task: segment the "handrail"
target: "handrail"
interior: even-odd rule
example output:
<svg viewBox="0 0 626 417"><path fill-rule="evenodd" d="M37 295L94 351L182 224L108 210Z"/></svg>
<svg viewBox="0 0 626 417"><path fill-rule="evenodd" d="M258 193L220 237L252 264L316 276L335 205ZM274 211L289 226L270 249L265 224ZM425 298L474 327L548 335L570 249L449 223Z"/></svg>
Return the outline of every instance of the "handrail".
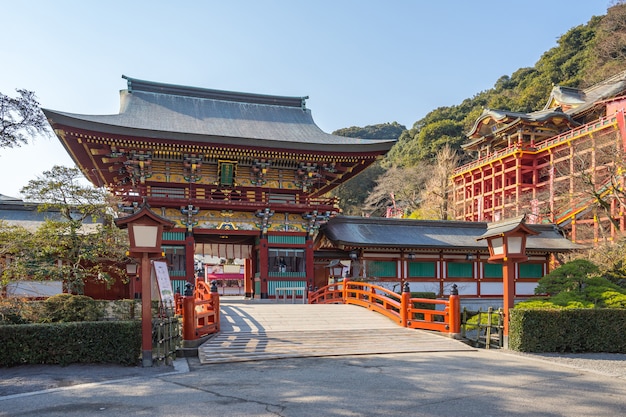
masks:
<svg viewBox="0 0 626 417"><path fill-rule="evenodd" d="M525 145L521 145L517 143L502 149L498 150L491 154L482 157L459 167L454 170L453 177L465 172L519 151L529 151L534 152L547 149L558 144L582 137L601 129L605 129L608 125L617 124L617 115L612 115L597 119L591 122L537 143L533 146Z"/></svg>
<svg viewBox="0 0 626 417"><path fill-rule="evenodd" d="M207 335L219 332L220 328L219 301L219 294L214 281L210 286L205 282L197 279L194 295L188 296L180 296L176 297L177 313L181 311L183 318L183 339L186 341L196 340Z"/></svg>
<svg viewBox="0 0 626 417"><path fill-rule="evenodd" d="M452 335L460 335L460 301L455 284L448 300L437 300L421 298L411 298L408 283L404 286L402 294L398 294L378 285L364 282L350 281L345 279L340 283L328 285L308 294L308 303L327 304L336 303L351 304L361 306L384 315L401 326L416 329L434 330ZM432 308L419 308L418 304L433 306ZM439 310L436 306L442 306Z"/></svg>
<svg viewBox="0 0 626 417"><path fill-rule="evenodd" d="M301 196L296 200L289 200L281 201L274 199L267 193L248 193L244 191L232 192L224 193L220 188L205 188L202 194L198 193L198 188L203 189L200 187L191 189L188 187L172 187L167 188L172 192L170 193L163 189L159 189L154 192L150 191L147 196L151 201L162 202L174 200L177 201L183 200L187 203L192 203L195 205L200 205L209 201L215 204L237 207L277 207L288 206L292 208L304 208L314 206L333 207L339 203L337 197L317 197ZM124 198L130 202L140 201L141 197L125 194Z"/></svg>

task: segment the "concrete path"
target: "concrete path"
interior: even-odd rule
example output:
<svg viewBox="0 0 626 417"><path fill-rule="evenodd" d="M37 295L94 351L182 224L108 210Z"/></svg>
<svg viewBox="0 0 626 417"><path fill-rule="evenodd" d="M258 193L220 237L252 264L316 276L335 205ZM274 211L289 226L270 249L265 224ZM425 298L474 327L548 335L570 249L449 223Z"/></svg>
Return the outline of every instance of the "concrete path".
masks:
<svg viewBox="0 0 626 417"><path fill-rule="evenodd" d="M463 343L436 333L402 328L386 317L358 306L335 304L284 304L221 298L221 332L198 348L201 364L208 364L290 358L424 352L469 351L474 349Z"/></svg>
<svg viewBox="0 0 626 417"><path fill-rule="evenodd" d="M190 371L185 373L145 374L134 377L5 396L0 395L0 417L25 417L34 416L57 417L89 416L108 417L182 416L189 417L418 417L498 417L502 416L521 417L614 417L626 415L626 381L623 376L611 376L562 366L554 361L510 354L500 350L473 350L457 352L425 352L398 354L286 359L270 361L227 363L209 366L198 364L196 358L189 358ZM75 366L59 368L67 382L78 377ZM6 376L2 373L15 370L0 369L0 381ZM94 364L92 374L100 367ZM28 371L21 374L28 379Z"/></svg>

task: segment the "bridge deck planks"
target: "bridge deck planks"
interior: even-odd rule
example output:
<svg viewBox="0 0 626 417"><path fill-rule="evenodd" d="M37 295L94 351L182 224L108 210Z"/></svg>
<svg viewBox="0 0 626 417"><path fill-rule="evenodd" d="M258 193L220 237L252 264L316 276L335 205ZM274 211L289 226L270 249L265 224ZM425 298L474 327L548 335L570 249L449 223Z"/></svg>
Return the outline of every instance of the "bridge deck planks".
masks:
<svg viewBox="0 0 626 417"><path fill-rule="evenodd" d="M402 328L386 317L361 307L347 305L285 304L256 303L252 301L247 303L222 301L221 320L222 331L199 347L198 351L200 362L204 364L211 364L289 358L401 353L430 352L473 350L468 345L440 334L424 331Z"/></svg>

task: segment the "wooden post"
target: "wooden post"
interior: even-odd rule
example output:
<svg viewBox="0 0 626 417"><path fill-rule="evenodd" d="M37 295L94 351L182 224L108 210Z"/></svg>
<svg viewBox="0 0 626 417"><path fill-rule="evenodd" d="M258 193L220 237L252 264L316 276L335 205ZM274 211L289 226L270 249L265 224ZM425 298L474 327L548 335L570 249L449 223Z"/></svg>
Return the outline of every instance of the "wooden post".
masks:
<svg viewBox="0 0 626 417"><path fill-rule="evenodd" d="M152 332L151 285L151 265L148 253L143 253L141 259L141 277L142 299L142 351L142 367L152 367Z"/></svg>
<svg viewBox="0 0 626 417"><path fill-rule="evenodd" d="M410 302L411 297L410 288L408 282L405 282L402 289L401 299L400 314L400 324L404 327L408 327L410 323L409 311L411 300Z"/></svg>
<svg viewBox="0 0 626 417"><path fill-rule="evenodd" d="M254 286L253 274L252 265L252 259L244 259L244 294L246 298L252 298L254 290L253 286Z"/></svg>
<svg viewBox="0 0 626 417"><path fill-rule="evenodd" d="M348 292L348 283L349 281L347 277L344 277L342 283L342 300L343 304L347 304Z"/></svg>
<svg viewBox="0 0 626 417"><path fill-rule="evenodd" d="M214 280L211 285L211 294L212 304L214 311L214 317L215 321L216 331L220 331L220 301L217 286Z"/></svg>
<svg viewBox="0 0 626 417"><path fill-rule="evenodd" d="M256 298L266 299L269 298L268 289L268 285L267 281L269 276L269 264L268 241L267 236L263 235L260 240L259 249L259 261L260 283L260 293L255 295Z"/></svg>
<svg viewBox="0 0 626 417"><path fill-rule="evenodd" d="M514 307L515 284L514 280L515 264L511 259L505 259L503 266L503 307L504 313L503 342L504 348L508 349L509 327L510 310Z"/></svg>
<svg viewBox="0 0 626 417"><path fill-rule="evenodd" d="M183 338L185 341L194 340L197 338L195 332L196 328L195 305L195 296L184 296L183 299Z"/></svg>
<svg viewBox="0 0 626 417"><path fill-rule="evenodd" d="M460 299L458 293L458 287L454 284L451 291L449 298L449 332L451 336L455 337L460 335Z"/></svg>

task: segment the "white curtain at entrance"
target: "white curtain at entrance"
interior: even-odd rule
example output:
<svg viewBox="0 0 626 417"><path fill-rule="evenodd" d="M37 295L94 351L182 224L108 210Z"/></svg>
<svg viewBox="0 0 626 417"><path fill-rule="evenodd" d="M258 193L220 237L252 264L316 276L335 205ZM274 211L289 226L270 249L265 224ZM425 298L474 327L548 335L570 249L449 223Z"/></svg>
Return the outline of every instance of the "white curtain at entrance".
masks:
<svg viewBox="0 0 626 417"><path fill-rule="evenodd" d="M208 255L228 259L245 259L251 257L252 245L228 244L195 243L195 255Z"/></svg>

